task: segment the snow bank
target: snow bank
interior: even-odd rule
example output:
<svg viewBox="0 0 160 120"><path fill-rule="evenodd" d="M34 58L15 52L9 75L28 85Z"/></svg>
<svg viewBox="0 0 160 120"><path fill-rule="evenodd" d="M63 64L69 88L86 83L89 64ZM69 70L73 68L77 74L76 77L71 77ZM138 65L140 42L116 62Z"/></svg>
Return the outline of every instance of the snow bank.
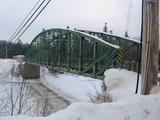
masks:
<svg viewBox="0 0 160 120"><path fill-rule="evenodd" d="M24 116L6 117L0 117L1 120L46 120L100 120L98 119L105 120L160 120L160 115L159 117L160 111L160 105L159 103L160 99L160 95L151 95L145 96L137 95L128 98L122 99L116 102L110 103L97 104L89 103L75 103L71 105L66 109L58 112L47 117L42 118L38 117L34 117L34 118Z"/></svg>
<svg viewBox="0 0 160 120"><path fill-rule="evenodd" d="M110 70L106 70L104 74L105 76L105 77L104 81L107 87L107 91L109 92L113 99L115 101L120 98L126 96L134 95L135 93L137 78L137 73L123 69L108 69ZM139 84L138 91L140 94L141 85L140 87L141 83L140 81Z"/></svg>
<svg viewBox="0 0 160 120"><path fill-rule="evenodd" d="M114 101L118 100L120 98L128 96L133 96L135 93L137 81L137 73L135 72L130 71L123 69L108 69L110 70L106 70L104 74L105 76L104 82L107 87L107 90L111 96L113 100ZM160 88L159 86L155 86L151 89L150 94L155 94L160 93ZM141 90L141 76L140 74L139 83L138 90L138 94L140 94Z"/></svg>
<svg viewBox="0 0 160 120"><path fill-rule="evenodd" d="M98 104L87 103L73 104L67 109L63 111L57 113L53 115L49 116L49 118L52 118L56 120L62 120L66 118L68 119L66 120L100 120L98 119L104 120L108 119L109 120L149 120L159 120L160 118L159 114L160 112L160 106L159 104L160 96L155 96L152 95L148 96L136 96L128 98L122 101L120 101L113 103L108 103Z"/></svg>

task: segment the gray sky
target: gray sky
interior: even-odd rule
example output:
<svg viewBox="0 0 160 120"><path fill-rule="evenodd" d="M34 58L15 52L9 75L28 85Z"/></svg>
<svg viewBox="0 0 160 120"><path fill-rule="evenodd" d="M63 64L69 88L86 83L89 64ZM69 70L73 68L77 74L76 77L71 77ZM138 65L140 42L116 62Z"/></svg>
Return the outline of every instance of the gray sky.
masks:
<svg viewBox="0 0 160 120"><path fill-rule="evenodd" d="M43 12L27 31L21 38L24 42L31 42L37 34L41 32L43 28L47 29L51 28L58 27L66 28L66 26L70 26L71 29L77 28L78 29L84 29L98 31L102 31L105 22L107 22L110 29L112 29L114 34L123 35L126 27L126 19L128 11L128 6L129 0L52 0L48 7ZM2 0L0 6L0 40L4 39L5 40L9 39L18 26L27 14L28 12L34 5L38 0ZM129 29L129 35L132 36L139 36L140 34L141 11L141 1L139 0L133 0L132 14Z"/></svg>

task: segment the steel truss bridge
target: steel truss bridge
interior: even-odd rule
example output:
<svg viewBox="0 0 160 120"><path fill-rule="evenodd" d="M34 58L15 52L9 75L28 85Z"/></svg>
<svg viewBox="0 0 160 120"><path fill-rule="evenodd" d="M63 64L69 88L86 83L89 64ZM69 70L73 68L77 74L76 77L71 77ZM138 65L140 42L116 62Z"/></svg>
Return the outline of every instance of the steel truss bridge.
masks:
<svg viewBox="0 0 160 120"><path fill-rule="evenodd" d="M75 30L56 28L52 28L54 29L45 30L36 36L32 42L31 43L28 51L26 55L26 58L27 62L35 63L43 65L46 65L52 71L62 71L73 72L73 73L85 75L96 78L102 78L103 74L106 69L113 68L117 68L126 67L125 64L126 61L130 62L133 61L137 62L139 58L138 59L139 51L139 41L133 39L122 37L112 34L107 33L90 31L82 30Z"/></svg>

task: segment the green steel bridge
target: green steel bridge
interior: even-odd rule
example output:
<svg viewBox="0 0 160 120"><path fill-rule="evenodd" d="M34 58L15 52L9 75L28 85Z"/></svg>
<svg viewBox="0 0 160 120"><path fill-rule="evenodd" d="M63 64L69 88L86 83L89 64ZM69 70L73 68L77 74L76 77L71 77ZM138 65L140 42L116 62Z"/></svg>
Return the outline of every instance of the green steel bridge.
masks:
<svg viewBox="0 0 160 120"><path fill-rule="evenodd" d="M134 61L136 64L138 61L139 57L139 46L140 42L138 40L122 37L112 34L102 32L98 32L82 30L74 30L58 28L52 28L54 29L45 30L36 36L32 42L31 43L28 52L27 51L26 58L27 62L36 63L41 65L45 65L52 71L64 71L71 72L88 76L96 78L102 78L103 75L105 70L111 68L128 68L125 64L126 62L130 62Z"/></svg>

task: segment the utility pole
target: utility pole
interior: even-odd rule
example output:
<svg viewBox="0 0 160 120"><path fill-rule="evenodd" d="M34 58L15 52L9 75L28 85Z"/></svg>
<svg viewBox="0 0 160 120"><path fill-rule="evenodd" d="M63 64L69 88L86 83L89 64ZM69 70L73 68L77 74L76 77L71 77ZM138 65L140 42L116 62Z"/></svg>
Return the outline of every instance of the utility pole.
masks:
<svg viewBox="0 0 160 120"><path fill-rule="evenodd" d="M7 39L6 41L6 46L5 44L6 52L6 56L5 56L7 60L8 56L8 50L7 46L8 48L7 43Z"/></svg>
<svg viewBox="0 0 160 120"><path fill-rule="evenodd" d="M143 23L142 33L143 31L142 38L142 61L141 68L142 72L141 90L141 94L145 95L150 94L150 90L152 87L152 86L157 84L158 76L158 53L159 29L159 0L143 0L142 4L143 4Z"/></svg>

